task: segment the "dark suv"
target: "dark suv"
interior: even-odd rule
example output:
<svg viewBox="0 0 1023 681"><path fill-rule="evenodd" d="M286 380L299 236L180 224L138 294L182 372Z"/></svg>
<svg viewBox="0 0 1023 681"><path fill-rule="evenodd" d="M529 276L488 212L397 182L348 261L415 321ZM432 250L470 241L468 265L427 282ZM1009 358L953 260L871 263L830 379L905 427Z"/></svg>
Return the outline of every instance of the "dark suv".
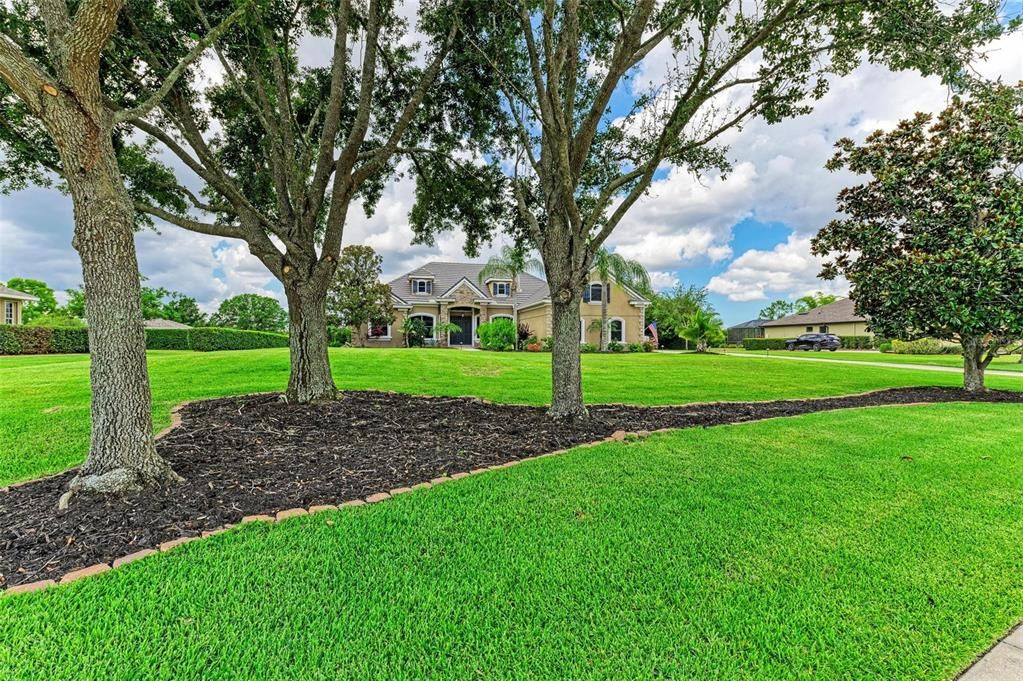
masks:
<svg viewBox="0 0 1023 681"><path fill-rule="evenodd" d="M786 342L786 350L793 351L797 350L810 351L810 350L819 351L824 350L835 351L841 348L841 339L833 334L821 333L808 333Z"/></svg>

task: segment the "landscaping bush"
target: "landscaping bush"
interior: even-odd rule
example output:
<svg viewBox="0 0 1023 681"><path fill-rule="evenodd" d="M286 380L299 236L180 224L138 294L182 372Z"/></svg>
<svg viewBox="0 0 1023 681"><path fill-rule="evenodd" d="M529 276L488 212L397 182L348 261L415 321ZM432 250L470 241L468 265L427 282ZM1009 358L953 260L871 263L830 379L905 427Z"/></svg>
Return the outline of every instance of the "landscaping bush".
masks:
<svg viewBox="0 0 1023 681"><path fill-rule="evenodd" d="M51 329L52 333L50 341L50 349L45 352L66 354L71 353L88 353L89 349L88 334L88 328L56 327Z"/></svg>
<svg viewBox="0 0 1023 681"><path fill-rule="evenodd" d="M594 353L598 351L598 347L596 345L589 343L580 343L580 353Z"/></svg>
<svg viewBox="0 0 1023 681"><path fill-rule="evenodd" d="M622 343L615 341L610 341L608 344L608 351L618 353L626 351L626 347Z"/></svg>
<svg viewBox="0 0 1023 681"><path fill-rule="evenodd" d="M891 351L896 354L922 355L945 354L957 354L961 353L961 346L957 344L943 341L931 338L923 338L912 341L893 340L891 343Z"/></svg>
<svg viewBox="0 0 1023 681"><path fill-rule="evenodd" d="M519 323L517 326L517 347L520 348L529 343L530 339L534 337L528 325L524 323Z"/></svg>
<svg viewBox="0 0 1023 681"><path fill-rule="evenodd" d="M787 339L779 338L747 338L742 341L743 348L748 351L759 350L784 350Z"/></svg>
<svg viewBox="0 0 1023 681"><path fill-rule="evenodd" d="M891 341L886 341L879 344L878 348L880 352L885 353L891 353L893 345Z"/></svg>
<svg viewBox="0 0 1023 681"><path fill-rule="evenodd" d="M146 329L146 348L153 350L189 350L190 346L189 335L192 329Z"/></svg>
<svg viewBox="0 0 1023 681"><path fill-rule="evenodd" d="M645 348L646 343L630 343L628 346L628 351L637 353L640 352L645 352L650 351Z"/></svg>
<svg viewBox="0 0 1023 681"><path fill-rule="evenodd" d="M24 325L31 327L68 328L86 328L85 322L81 319L62 312L52 312L37 316Z"/></svg>
<svg viewBox="0 0 1023 681"><path fill-rule="evenodd" d="M876 337L870 336L840 336L843 349L874 349L879 341Z"/></svg>
<svg viewBox="0 0 1023 681"><path fill-rule="evenodd" d="M53 332L52 328L46 327L6 326L0 327L0 350L5 354L46 354L54 351L50 349Z"/></svg>
<svg viewBox="0 0 1023 681"><path fill-rule="evenodd" d="M541 339L542 350L545 352L551 352L553 345L553 339L550 335Z"/></svg>
<svg viewBox="0 0 1023 681"><path fill-rule="evenodd" d="M486 350L497 351L514 350L518 339L518 331L514 322L506 318L498 318L479 326L478 331L481 348Z"/></svg>
<svg viewBox="0 0 1023 681"><path fill-rule="evenodd" d="M190 348L195 351L210 351L255 349L281 347L288 347L289 339L287 335L269 332L252 331L209 327L189 329Z"/></svg>
<svg viewBox="0 0 1023 681"><path fill-rule="evenodd" d="M328 326L328 345L331 347L343 347L351 344L352 340L352 328L345 326L340 327L336 326Z"/></svg>
<svg viewBox="0 0 1023 681"><path fill-rule="evenodd" d="M542 344L538 342L531 343L526 343L525 349L530 352L539 352L543 350Z"/></svg>

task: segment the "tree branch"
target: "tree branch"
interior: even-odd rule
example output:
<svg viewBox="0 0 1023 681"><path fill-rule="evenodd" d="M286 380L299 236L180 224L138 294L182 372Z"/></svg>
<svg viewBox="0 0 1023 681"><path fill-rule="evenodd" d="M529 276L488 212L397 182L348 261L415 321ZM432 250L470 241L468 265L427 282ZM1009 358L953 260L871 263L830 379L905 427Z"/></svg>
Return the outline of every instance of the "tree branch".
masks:
<svg viewBox="0 0 1023 681"><path fill-rule="evenodd" d="M244 0L243 4L227 17L201 40L181 59L164 79L159 89L149 97L141 104L129 110L123 110L115 113L115 124L134 118L144 118L173 88L178 80L201 54L225 33L231 25L245 13L251 0Z"/></svg>

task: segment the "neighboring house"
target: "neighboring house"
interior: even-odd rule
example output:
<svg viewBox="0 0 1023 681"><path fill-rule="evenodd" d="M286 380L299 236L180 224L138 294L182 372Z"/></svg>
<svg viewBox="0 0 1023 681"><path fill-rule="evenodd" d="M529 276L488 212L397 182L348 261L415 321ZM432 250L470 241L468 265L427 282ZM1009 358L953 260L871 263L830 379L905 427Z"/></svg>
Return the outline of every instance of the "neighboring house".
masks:
<svg viewBox="0 0 1023 681"><path fill-rule="evenodd" d="M747 338L764 338L764 324L771 320L755 319L732 326L727 329L727 343L740 343Z"/></svg>
<svg viewBox="0 0 1023 681"><path fill-rule="evenodd" d="M185 324L174 321L160 318L162 319L152 319L144 321L144 327L148 329L187 329L191 328L190 326Z"/></svg>
<svg viewBox="0 0 1023 681"><path fill-rule="evenodd" d="M22 324L22 308L25 303L38 302L38 298L34 296L0 285L0 323L11 325L18 325Z"/></svg>
<svg viewBox="0 0 1023 681"><path fill-rule="evenodd" d="M429 332L428 344L439 346L470 347L478 345L477 329L483 323L503 317L528 326L532 335L542 338L552 335L552 308L549 289L545 281L529 274L520 274L514 282L510 277L497 276L481 282L477 279L484 264L433 262L389 282L396 314L392 323L375 323L361 329L368 345L375 347L398 347L405 343L400 330L406 317L421 318ZM601 319L601 295L608 295L608 316L611 326L611 339L623 343L643 342L644 334L644 309L650 303L638 293L613 281L606 292L595 275L584 292L581 313L580 342L599 344L599 324L594 328L593 321ZM458 331L435 335L434 326L449 322L458 326Z"/></svg>
<svg viewBox="0 0 1023 681"><path fill-rule="evenodd" d="M853 300L846 298L813 309L805 313L799 313L763 323L764 338L793 338L805 333L830 333L839 336L872 336L873 334L867 327L869 320L855 313Z"/></svg>

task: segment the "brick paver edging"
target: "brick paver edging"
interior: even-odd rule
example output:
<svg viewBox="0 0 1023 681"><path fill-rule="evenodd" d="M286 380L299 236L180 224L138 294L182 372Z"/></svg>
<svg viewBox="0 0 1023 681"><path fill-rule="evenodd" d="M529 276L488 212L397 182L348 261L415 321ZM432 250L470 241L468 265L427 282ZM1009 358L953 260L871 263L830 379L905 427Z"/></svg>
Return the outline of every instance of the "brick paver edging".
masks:
<svg viewBox="0 0 1023 681"><path fill-rule="evenodd" d="M292 518L381 502L403 494L430 488L442 484L495 470L506 469L524 462L565 453L569 449L562 449L470 471L457 472L445 477L435 478L431 481L372 494L363 499L353 499L337 505L329 504L319 504L304 508L292 508L270 513L244 516L238 524L231 524L203 532L197 536L187 536L163 542L155 549L151 548L143 549L116 559L109 563L100 563L71 571L59 577L12 586L0 593L0 597L39 591L109 571L158 553L166 553L186 543L225 532L237 526L255 522L278 523ZM574 448L590 447L612 442L632 441L650 435L650 430L631 433L617 431L607 438L575 446ZM188 403L183 403L176 408L169 428L162 431L161 435L180 423L180 417L176 412Z"/></svg>

